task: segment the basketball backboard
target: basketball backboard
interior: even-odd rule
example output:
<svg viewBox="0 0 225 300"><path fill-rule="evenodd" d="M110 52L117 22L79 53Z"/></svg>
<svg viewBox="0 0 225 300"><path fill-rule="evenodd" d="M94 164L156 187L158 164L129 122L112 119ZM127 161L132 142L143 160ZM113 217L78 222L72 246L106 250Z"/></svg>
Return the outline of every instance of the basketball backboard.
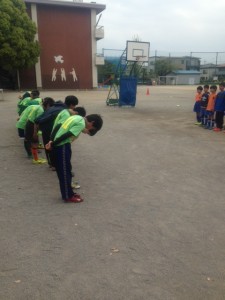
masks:
<svg viewBox="0 0 225 300"><path fill-rule="evenodd" d="M126 59L127 61L131 61L148 62L149 58L149 52L150 44L151 43L147 42L128 41L127 40L127 44Z"/></svg>

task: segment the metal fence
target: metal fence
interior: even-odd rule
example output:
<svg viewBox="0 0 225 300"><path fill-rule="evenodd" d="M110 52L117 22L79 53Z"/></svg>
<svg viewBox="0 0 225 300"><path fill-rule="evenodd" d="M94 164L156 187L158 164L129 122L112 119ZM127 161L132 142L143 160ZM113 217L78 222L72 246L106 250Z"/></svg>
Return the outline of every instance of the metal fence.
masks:
<svg viewBox="0 0 225 300"><path fill-rule="evenodd" d="M139 82L143 84L148 84L154 81L160 84L191 84L189 81L196 77L197 83L205 83L218 82L225 79L225 52L217 51L213 52L207 51L198 52L192 51L188 52L174 52L155 50L150 52L149 63L142 66L143 68L138 77ZM163 60L165 59L170 59L170 62L176 66L178 70L191 71L195 71L199 72L197 77L186 73L186 80L181 82L181 75L178 77L178 74L170 74L171 72L167 74L161 74L157 76L155 73L155 64L157 60ZM126 54L126 49L107 49L103 48L101 53L104 57L105 61L107 61L116 68L120 62L120 58ZM162 75L168 75L166 76L160 76Z"/></svg>
<svg viewBox="0 0 225 300"><path fill-rule="evenodd" d="M213 52L207 51L198 52L200 51L181 52L172 52L156 50L151 52L150 56L155 56L174 57L184 57L186 56L199 58L201 63L201 65L211 64L220 65L225 64L225 51L223 52L217 51Z"/></svg>
<svg viewBox="0 0 225 300"><path fill-rule="evenodd" d="M207 51L203 51L201 52L197 51L177 52L173 52L158 50L150 50L150 57L158 56L169 57L186 57L186 56L199 58L202 66L203 65L210 64L221 65L225 64L225 50L224 52L218 51L213 52ZM105 57L120 57L125 49L113 49L103 48L102 50L97 52L104 54L102 55Z"/></svg>

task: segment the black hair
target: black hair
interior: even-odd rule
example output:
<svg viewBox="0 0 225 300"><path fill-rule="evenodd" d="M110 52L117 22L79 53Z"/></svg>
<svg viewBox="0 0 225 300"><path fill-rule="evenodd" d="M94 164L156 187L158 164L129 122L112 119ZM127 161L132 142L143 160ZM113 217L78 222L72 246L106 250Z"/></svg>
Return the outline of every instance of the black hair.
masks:
<svg viewBox="0 0 225 300"><path fill-rule="evenodd" d="M70 107L72 105L76 106L78 103L78 98L76 96L70 95L65 98L65 103L67 107Z"/></svg>
<svg viewBox="0 0 225 300"><path fill-rule="evenodd" d="M205 87L203 88L208 88L209 90L209 85L207 84L203 86Z"/></svg>
<svg viewBox="0 0 225 300"><path fill-rule="evenodd" d="M78 114L79 115L83 117L87 116L86 115L86 111L84 107L75 107L73 110L77 112Z"/></svg>
<svg viewBox="0 0 225 300"><path fill-rule="evenodd" d="M217 90L217 86L216 85L212 85L211 87L210 85L210 89L213 89Z"/></svg>
<svg viewBox="0 0 225 300"><path fill-rule="evenodd" d="M198 86L197 89L198 90L203 90L202 86Z"/></svg>
<svg viewBox="0 0 225 300"><path fill-rule="evenodd" d="M88 133L90 136L94 136L98 131L95 129L93 128L88 130Z"/></svg>
<svg viewBox="0 0 225 300"><path fill-rule="evenodd" d="M93 127L95 128L94 132L96 129L96 132L95 133L101 129L103 124L103 121L101 116L97 114L90 114L92 115L88 115L86 118L88 122L93 122Z"/></svg>
<svg viewBox="0 0 225 300"><path fill-rule="evenodd" d="M94 136L97 132L98 131L94 129L90 129L89 131L89 135L92 136Z"/></svg>
<svg viewBox="0 0 225 300"><path fill-rule="evenodd" d="M32 90L31 92L31 96L36 97L36 98L39 97L40 93L38 90Z"/></svg>
<svg viewBox="0 0 225 300"><path fill-rule="evenodd" d="M30 97L31 93L28 91L27 91L23 94L22 99L28 98L26 97Z"/></svg>
<svg viewBox="0 0 225 300"><path fill-rule="evenodd" d="M55 103L54 99L50 97L45 97L43 100L43 107L46 108L47 106L52 107Z"/></svg>
<svg viewBox="0 0 225 300"><path fill-rule="evenodd" d="M225 82L222 82L218 85L225 87Z"/></svg>

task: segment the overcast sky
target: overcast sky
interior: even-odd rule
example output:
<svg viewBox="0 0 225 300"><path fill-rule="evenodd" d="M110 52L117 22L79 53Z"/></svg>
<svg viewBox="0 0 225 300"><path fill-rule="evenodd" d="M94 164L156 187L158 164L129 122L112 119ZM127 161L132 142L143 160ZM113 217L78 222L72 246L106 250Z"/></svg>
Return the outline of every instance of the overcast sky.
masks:
<svg viewBox="0 0 225 300"><path fill-rule="evenodd" d="M182 0L105 0L100 0L96 3L106 4L106 10L102 14L99 24L104 26L105 32L105 38L98 42L98 53L102 48L125 49L127 40L132 40L136 35L143 42L150 42L150 55L154 55L155 50L161 51L176 52L213 51L225 51L225 0L190 0L186 1Z"/></svg>

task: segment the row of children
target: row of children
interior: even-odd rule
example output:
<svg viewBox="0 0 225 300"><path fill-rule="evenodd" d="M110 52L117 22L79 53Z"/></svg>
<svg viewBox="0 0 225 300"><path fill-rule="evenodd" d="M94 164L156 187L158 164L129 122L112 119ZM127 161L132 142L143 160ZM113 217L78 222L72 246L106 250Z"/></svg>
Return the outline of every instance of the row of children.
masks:
<svg viewBox="0 0 225 300"><path fill-rule="evenodd" d="M223 127L225 108L225 83L223 82L219 84L219 91L217 94L217 86L213 85L209 87L209 85L204 85L204 87L200 86L197 87L197 92L195 98L195 102L193 111L196 113L196 125L202 126L206 129L211 129L216 132L222 131Z"/></svg>
<svg viewBox="0 0 225 300"><path fill-rule="evenodd" d="M38 158L38 150L40 143L38 132L41 132L43 143L48 164L51 169L56 171L58 177L62 199L66 202L81 203L83 200L80 195L73 191L72 179L73 175L71 163L71 142L79 137L81 132L93 136L102 128L103 122L101 116L97 114L93 114L86 116L86 110L82 107L77 107L78 103L78 98L72 95L66 97L64 103L61 101L56 101L49 97L42 99L38 90L24 93L21 97L17 105L19 116L17 120L16 126L18 130L18 134L20 138L24 139L24 147L27 154L28 158L33 158L33 163L41 163L44 161Z"/></svg>

